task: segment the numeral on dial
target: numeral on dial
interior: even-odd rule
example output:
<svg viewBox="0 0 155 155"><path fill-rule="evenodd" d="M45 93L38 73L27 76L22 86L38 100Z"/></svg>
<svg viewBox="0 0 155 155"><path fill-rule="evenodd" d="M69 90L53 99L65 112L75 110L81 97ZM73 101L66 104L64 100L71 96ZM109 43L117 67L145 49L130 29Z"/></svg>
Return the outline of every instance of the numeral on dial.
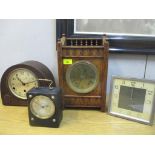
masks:
<svg viewBox="0 0 155 155"><path fill-rule="evenodd" d="M153 91L148 91L150 90L147 91L148 95L152 95L153 93Z"/></svg>
<svg viewBox="0 0 155 155"><path fill-rule="evenodd" d="M116 90L117 89L120 87L117 85L114 86Z"/></svg>
<svg viewBox="0 0 155 155"><path fill-rule="evenodd" d="M131 84L132 87L135 87L136 83L137 82L132 81Z"/></svg>

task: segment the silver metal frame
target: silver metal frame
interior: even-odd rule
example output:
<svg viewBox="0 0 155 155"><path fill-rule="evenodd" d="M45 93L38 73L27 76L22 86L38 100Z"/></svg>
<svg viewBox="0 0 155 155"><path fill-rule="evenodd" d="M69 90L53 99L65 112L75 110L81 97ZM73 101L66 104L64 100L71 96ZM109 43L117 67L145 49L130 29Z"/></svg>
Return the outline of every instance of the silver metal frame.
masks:
<svg viewBox="0 0 155 155"><path fill-rule="evenodd" d="M112 76L111 84L110 89L110 94L109 98L110 97L108 105L108 114L113 115L111 116L116 116L122 118L129 119L127 120L132 120L137 122L146 124L151 125L153 124L154 117L155 107L155 92L154 94L153 103L152 110L151 110L149 122L144 121L139 119L128 117L126 116L128 115L124 116L121 114L119 116L119 113L116 114L112 113L111 109L112 103L111 104L112 100L112 96L113 88L114 80L117 79L132 80L137 81L150 83L155 85L155 81L153 80L144 79L144 78L142 79L129 77L117 76ZM155 90L155 87L154 88Z"/></svg>

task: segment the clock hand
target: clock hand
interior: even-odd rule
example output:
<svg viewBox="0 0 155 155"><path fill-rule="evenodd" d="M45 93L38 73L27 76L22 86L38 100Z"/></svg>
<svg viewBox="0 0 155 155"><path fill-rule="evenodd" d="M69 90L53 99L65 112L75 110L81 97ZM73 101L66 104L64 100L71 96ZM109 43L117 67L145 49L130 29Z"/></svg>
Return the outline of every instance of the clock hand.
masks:
<svg viewBox="0 0 155 155"><path fill-rule="evenodd" d="M132 87L131 97L130 95L131 104L133 104L133 91L134 91Z"/></svg>
<svg viewBox="0 0 155 155"><path fill-rule="evenodd" d="M39 81L37 80L32 80L34 81L25 82L25 84L33 83L34 82Z"/></svg>
<svg viewBox="0 0 155 155"><path fill-rule="evenodd" d="M25 85L25 83L17 76L19 75L16 75L17 79L23 84L21 85Z"/></svg>
<svg viewBox="0 0 155 155"><path fill-rule="evenodd" d="M53 81L52 80L46 79L38 79L31 81L23 83L26 84L32 83L38 81L43 81L50 82L49 87L50 89L54 88L52 87Z"/></svg>
<svg viewBox="0 0 155 155"><path fill-rule="evenodd" d="M45 79L37 79L35 80L34 80L26 82L24 83L27 84L32 83L38 81L44 81L51 82L51 80Z"/></svg>

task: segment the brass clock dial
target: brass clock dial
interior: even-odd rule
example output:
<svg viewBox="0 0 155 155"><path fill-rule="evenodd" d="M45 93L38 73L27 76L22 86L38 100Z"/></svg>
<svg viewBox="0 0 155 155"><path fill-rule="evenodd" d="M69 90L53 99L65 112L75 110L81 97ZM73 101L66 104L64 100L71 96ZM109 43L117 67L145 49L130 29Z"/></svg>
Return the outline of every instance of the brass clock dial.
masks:
<svg viewBox="0 0 155 155"><path fill-rule="evenodd" d="M30 104L30 109L33 114L34 115L39 118L42 119L47 119L54 115L55 113L55 107L54 103L49 97L41 95L37 95L39 96L35 96L31 101Z"/></svg>
<svg viewBox="0 0 155 155"><path fill-rule="evenodd" d="M66 75L66 80L69 87L74 91L78 93L86 93L90 92L95 89L99 81L99 74L97 69L96 66L88 61L80 61L76 62L70 66L69 67L67 70Z"/></svg>
<svg viewBox="0 0 155 155"><path fill-rule="evenodd" d="M27 94L28 102L29 103L28 106L29 124L33 126L48 127L52 127L56 128L59 127L61 121L63 116L63 112L62 97L62 92L61 88L55 87L51 88L47 87L39 87L31 89Z"/></svg>
<svg viewBox="0 0 155 155"><path fill-rule="evenodd" d="M25 68L20 68L13 70L9 75L8 80L8 84L9 88L12 93L13 94L17 97L23 99L27 99L26 94L28 91L34 87L38 87L38 83L37 78L33 72Z"/></svg>

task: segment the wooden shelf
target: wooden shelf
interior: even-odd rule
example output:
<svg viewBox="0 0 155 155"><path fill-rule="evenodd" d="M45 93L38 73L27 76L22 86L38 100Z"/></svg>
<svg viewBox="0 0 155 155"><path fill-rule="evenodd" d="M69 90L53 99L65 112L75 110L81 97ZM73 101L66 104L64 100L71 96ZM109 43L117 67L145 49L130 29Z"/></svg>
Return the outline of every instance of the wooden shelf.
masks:
<svg viewBox="0 0 155 155"><path fill-rule="evenodd" d="M106 113L103 113L99 111L95 110L64 110L63 115L64 113L63 119L59 128L53 129L55 128L34 127L30 126L28 120L28 112L27 107L11 106L3 106L0 99L0 134L54 134L83 134L81 135L90 134L122 134L133 134L131 135L140 134L155 134L155 125L151 126L146 125L111 116Z"/></svg>

